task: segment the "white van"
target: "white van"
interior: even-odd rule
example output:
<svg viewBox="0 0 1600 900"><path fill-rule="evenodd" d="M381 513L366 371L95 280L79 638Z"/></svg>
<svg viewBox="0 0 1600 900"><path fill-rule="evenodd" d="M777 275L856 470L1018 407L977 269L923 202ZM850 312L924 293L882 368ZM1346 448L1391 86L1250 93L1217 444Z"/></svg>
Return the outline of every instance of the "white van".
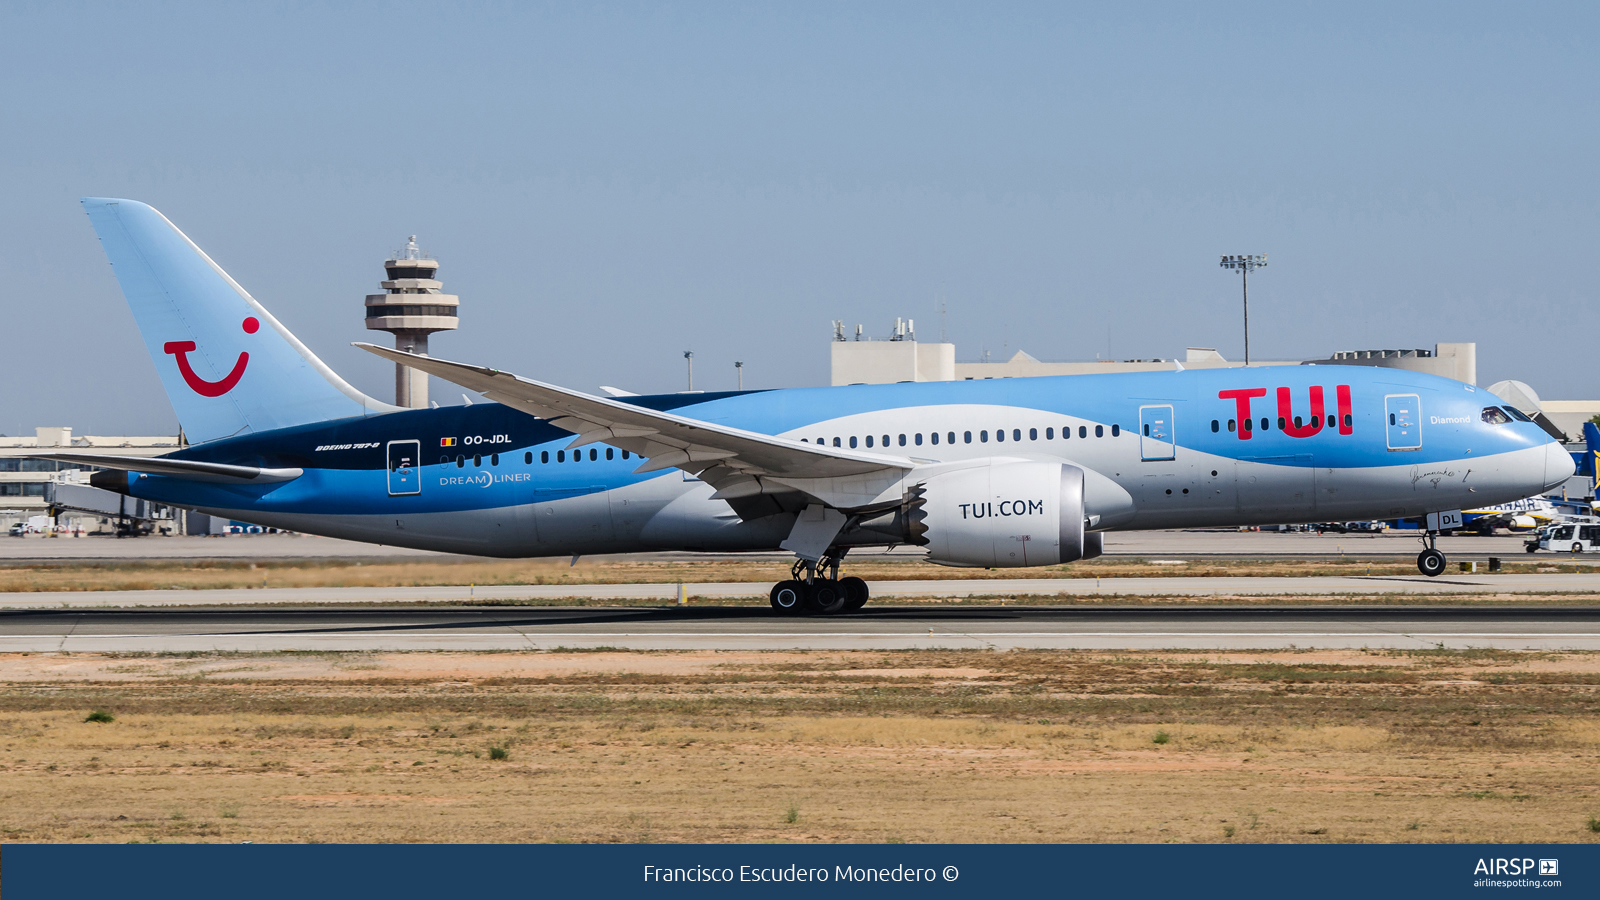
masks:
<svg viewBox="0 0 1600 900"><path fill-rule="evenodd" d="M1540 533L1538 549L1558 552L1583 553L1590 552L1600 549L1600 524L1574 523L1560 523L1547 526Z"/></svg>

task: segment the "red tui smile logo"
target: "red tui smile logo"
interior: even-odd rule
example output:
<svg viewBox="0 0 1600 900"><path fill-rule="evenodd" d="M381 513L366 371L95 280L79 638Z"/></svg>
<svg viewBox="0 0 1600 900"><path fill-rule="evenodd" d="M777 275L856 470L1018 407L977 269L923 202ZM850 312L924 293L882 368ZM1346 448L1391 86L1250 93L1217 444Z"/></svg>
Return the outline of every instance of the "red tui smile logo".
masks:
<svg viewBox="0 0 1600 900"><path fill-rule="evenodd" d="M240 353L231 371L219 381L211 382L201 378L194 371L187 357L188 353L198 348L194 341L174 341L163 344L164 353L174 355L181 374L191 389L204 397L217 397L227 393L239 382L247 366L249 357L247 352ZM242 328L247 334L254 334L259 328L259 322L254 316L243 319Z"/></svg>

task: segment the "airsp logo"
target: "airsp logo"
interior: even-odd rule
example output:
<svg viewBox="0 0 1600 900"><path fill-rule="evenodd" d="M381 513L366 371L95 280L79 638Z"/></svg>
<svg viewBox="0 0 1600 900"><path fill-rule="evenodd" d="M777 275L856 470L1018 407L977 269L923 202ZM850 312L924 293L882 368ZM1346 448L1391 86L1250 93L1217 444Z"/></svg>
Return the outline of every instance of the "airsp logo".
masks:
<svg viewBox="0 0 1600 900"><path fill-rule="evenodd" d="M1532 873L1536 861L1530 858L1480 858L1474 870L1474 875L1511 875L1516 876ZM1540 859L1538 865L1540 875L1558 875L1558 859Z"/></svg>

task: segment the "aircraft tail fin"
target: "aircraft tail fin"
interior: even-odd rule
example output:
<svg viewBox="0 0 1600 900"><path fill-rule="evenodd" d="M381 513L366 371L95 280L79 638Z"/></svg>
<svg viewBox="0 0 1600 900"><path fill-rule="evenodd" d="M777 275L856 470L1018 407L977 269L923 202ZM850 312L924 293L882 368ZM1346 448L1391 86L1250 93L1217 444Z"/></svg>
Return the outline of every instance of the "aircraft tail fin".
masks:
<svg viewBox="0 0 1600 900"><path fill-rule="evenodd" d="M1600 458L1600 429L1594 422L1584 422L1583 427L1583 433L1586 444L1586 450L1583 461L1578 467L1578 473L1589 475L1592 480L1592 490L1596 484L1600 484Z"/></svg>
<svg viewBox="0 0 1600 900"><path fill-rule="evenodd" d="M355 389L330 369L162 214L146 204L124 199L86 198L81 201L98 235L184 431L191 441L204 442L238 434L395 410Z"/></svg>

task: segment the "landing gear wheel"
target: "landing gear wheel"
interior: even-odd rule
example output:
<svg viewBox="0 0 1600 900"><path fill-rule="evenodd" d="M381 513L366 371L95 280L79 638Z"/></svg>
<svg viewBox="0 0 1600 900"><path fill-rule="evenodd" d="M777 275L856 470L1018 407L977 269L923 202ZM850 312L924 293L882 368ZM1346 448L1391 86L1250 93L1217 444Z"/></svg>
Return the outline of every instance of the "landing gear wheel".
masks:
<svg viewBox="0 0 1600 900"><path fill-rule="evenodd" d="M771 606L781 614L788 615L797 615L804 603L805 585L800 582L791 580L777 583L771 590L769 597Z"/></svg>
<svg viewBox="0 0 1600 900"><path fill-rule="evenodd" d="M1421 573L1429 577L1437 577L1445 571L1447 563L1445 555L1436 549L1430 548L1421 552L1417 559L1417 564Z"/></svg>
<svg viewBox="0 0 1600 900"><path fill-rule="evenodd" d="M859 609L867 603L870 597L870 592L867 584L864 580L851 576L839 580L839 584L847 598L843 611L852 612Z"/></svg>
<svg viewBox="0 0 1600 900"><path fill-rule="evenodd" d="M833 614L842 611L848 602L848 596L837 581L818 578L810 585L805 595L806 605L810 611L821 614Z"/></svg>

